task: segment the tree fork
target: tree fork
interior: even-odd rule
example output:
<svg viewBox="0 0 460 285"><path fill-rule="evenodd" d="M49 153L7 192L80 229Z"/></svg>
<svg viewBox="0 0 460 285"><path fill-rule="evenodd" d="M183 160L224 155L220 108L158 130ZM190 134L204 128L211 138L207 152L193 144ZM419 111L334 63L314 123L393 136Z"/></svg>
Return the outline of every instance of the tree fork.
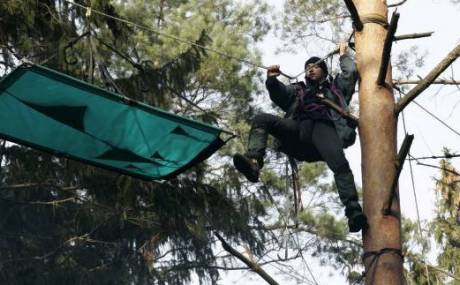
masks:
<svg viewBox="0 0 460 285"><path fill-rule="evenodd" d="M368 22L364 25L363 30L355 33L356 55L357 65L361 80L359 88L360 120L360 136L362 152L363 206L370 226L363 234L364 252L379 252L383 249L401 249L400 207L397 192L392 202L392 211L395 215L384 215L383 211L387 205L388 197L396 172L394 161L397 156L396 145L396 134L397 118L394 112L395 103L392 89L387 86L380 86L376 83L380 67L384 43L388 31L379 23ZM384 253L373 263L369 258L364 261L366 272L366 284L381 285L402 284L402 258L395 254ZM360 16L373 15L387 19L387 8L384 1L374 0L356 0L354 1ZM392 82L391 69L391 64L386 71L385 82Z"/></svg>

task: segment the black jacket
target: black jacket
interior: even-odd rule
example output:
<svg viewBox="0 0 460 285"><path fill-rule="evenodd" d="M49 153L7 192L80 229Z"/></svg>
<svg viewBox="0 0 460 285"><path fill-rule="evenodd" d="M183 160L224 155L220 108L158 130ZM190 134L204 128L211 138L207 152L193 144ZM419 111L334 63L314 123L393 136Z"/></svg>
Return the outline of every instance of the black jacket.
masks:
<svg viewBox="0 0 460 285"><path fill-rule="evenodd" d="M340 58L340 65L341 71L326 87L323 91L323 95L336 103L340 106L347 108L355 89L356 82L358 78L356 65L352 59L347 55L342 55ZM299 106L298 94L296 89L299 88L297 84L291 84L287 86L281 82L274 76L272 77L268 77L266 81L266 88L268 89L271 100L285 112L287 118L298 118ZM339 137L342 141L343 148L345 148L351 145L355 142L356 136L355 128L350 126L345 118L341 117L335 110L329 108L329 110ZM340 102L339 97L330 89L333 84L343 97L345 102ZM302 83L301 88L305 88L304 92L308 92L308 86Z"/></svg>

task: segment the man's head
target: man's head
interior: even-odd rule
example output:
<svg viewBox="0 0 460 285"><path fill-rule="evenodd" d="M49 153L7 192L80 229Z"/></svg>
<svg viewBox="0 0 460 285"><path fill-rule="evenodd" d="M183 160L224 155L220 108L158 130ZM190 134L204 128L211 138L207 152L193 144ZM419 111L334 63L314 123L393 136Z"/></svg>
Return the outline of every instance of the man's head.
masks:
<svg viewBox="0 0 460 285"><path fill-rule="evenodd" d="M315 81L319 81L326 77L328 75L328 71L326 63L323 61L317 65L315 65L316 62L320 60L320 58L318 57L310 57L305 63L305 69L306 79L308 80Z"/></svg>

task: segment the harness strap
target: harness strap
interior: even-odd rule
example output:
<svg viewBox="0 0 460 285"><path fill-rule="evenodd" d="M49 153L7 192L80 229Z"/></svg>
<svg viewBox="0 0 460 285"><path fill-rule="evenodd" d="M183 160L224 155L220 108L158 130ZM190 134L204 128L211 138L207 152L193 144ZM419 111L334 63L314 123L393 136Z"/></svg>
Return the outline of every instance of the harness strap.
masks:
<svg viewBox="0 0 460 285"><path fill-rule="evenodd" d="M363 261L369 257L373 257L369 264L367 270L362 273L362 274L354 284L359 283L361 283L368 273L369 269L377 262L381 255L390 253L395 254L401 257L401 260L404 261L404 256L401 249L393 248L382 248L381 250L375 251L370 251L366 252L362 255L362 259Z"/></svg>
<svg viewBox="0 0 460 285"><path fill-rule="evenodd" d="M299 83L293 84L296 90L296 94L299 101L299 109L303 111L310 112L317 112L327 117L331 120L334 121L338 120L341 116L347 115L347 105L344 97L342 93L336 86L335 81L331 80L327 88L331 93L337 97L339 105L338 103L337 107L341 110L338 111L326 101L331 101L322 96L317 95L315 96L318 100L318 103L313 102L307 105L304 105L304 99L306 95L303 85ZM333 116L332 109L338 112L337 116Z"/></svg>

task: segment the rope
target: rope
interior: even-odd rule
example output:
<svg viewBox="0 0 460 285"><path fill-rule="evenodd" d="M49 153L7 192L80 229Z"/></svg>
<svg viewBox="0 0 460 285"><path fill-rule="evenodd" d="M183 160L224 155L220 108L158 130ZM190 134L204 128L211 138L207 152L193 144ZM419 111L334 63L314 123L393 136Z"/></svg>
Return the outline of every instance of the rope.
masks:
<svg viewBox="0 0 460 285"><path fill-rule="evenodd" d="M175 40L175 41L184 43L200 48L204 50L209 51L229 59L235 60L260 69L268 70L269 67L259 64L258 64L246 59L233 56L226 53L217 49L211 48L186 39L180 38L170 34L164 33L150 27L133 22L126 19L107 14L103 12L81 4L74 2L74 0L63 0L70 4L84 9L88 12L100 15L126 24L132 26L154 33L161 36ZM314 64L319 64L338 52L340 50L336 49L329 53L323 58ZM295 76L291 76L281 72L281 74L290 80L296 79L305 72L305 70ZM354 33L353 31L348 40L349 44Z"/></svg>
<svg viewBox="0 0 460 285"><path fill-rule="evenodd" d="M373 257L368 266L367 270L363 272L359 279L354 282L353 284L358 284L362 282L362 281L366 276L369 272L369 271L376 262L378 263L378 261L381 255L391 253L398 255L401 257L402 261L404 260L404 256L402 253L401 249L391 248L382 248L381 250L375 251L371 251L365 252L362 256L363 264L367 258L372 256ZM371 284L374 282L370 282Z"/></svg>
<svg viewBox="0 0 460 285"><path fill-rule="evenodd" d="M415 105L416 105L431 116L442 124L454 133L459 136L460 136L460 132L457 131L451 127L446 123L438 117L428 110L414 100L413 101Z"/></svg>
<svg viewBox="0 0 460 285"><path fill-rule="evenodd" d="M433 156L415 157L409 158L409 160L414 160L419 161L417 160L434 159L444 159L459 158L460 156L460 154L445 154L447 155Z"/></svg>
<svg viewBox="0 0 460 285"><path fill-rule="evenodd" d="M367 14L360 16L361 23L364 24L370 23L377 24L381 25L384 29L388 29L389 24L388 23L386 17L382 16L383 15L372 13L368 13L370 14Z"/></svg>
<svg viewBox="0 0 460 285"><path fill-rule="evenodd" d="M412 160L409 160L409 167L411 179L411 183L415 202L417 217L417 221L420 238L421 240L425 240L422 231L422 225L421 227L419 208L417 196L416 191L414 176L412 162ZM426 248L422 241L422 257L423 262L425 265L425 272L428 284L429 285L430 285L428 266L427 267L425 255L426 253ZM405 118L404 111L402 111L402 119L404 132L407 133L406 123ZM409 149L408 154L410 156L411 156L410 151ZM401 96L401 90L400 92L400 98Z"/></svg>
<svg viewBox="0 0 460 285"><path fill-rule="evenodd" d="M263 65L258 64L243 58L236 57L228 54L222 51L202 45L192 41L177 37L173 35L162 32L147 26L135 23L126 19L107 14L103 12L81 4L77 3L72 0L63 0L70 4L92 12L93 13L124 23L131 26L151 32L163 37L175 40L175 41L188 44L214 53L224 57L244 63L251 66L263 69L268 70L268 67ZM282 74L289 79L294 79L295 77L290 76L286 74L282 73Z"/></svg>
<svg viewBox="0 0 460 285"><path fill-rule="evenodd" d="M412 101L414 103L425 112L435 119L447 128L460 137L460 132L454 129L438 117L428 110L414 100ZM399 87L395 86L392 87L397 90L400 94L407 95L407 93L403 92Z"/></svg>
<svg viewBox="0 0 460 285"><path fill-rule="evenodd" d="M338 48L336 48L325 56L313 64L316 65L317 65L323 62L334 55L340 52ZM352 32L348 38L347 42L348 42L349 47L353 49L354 45L354 43L351 43L351 39L353 38L354 32L353 30ZM303 71L291 78L288 79L296 79L300 76L304 74L306 72L305 68Z"/></svg>
<svg viewBox="0 0 460 285"><path fill-rule="evenodd" d="M295 214L294 212L295 218L294 216L295 223L295 225L297 228L299 223L298 218L298 211L303 209L301 196L301 192L299 188L299 184L298 167L296 162L294 158L290 156L288 156L288 160L290 164L291 168L291 173L293 190L294 194L294 206Z"/></svg>
<svg viewBox="0 0 460 285"><path fill-rule="evenodd" d="M302 261L307 269L307 270L311 277L315 285L319 285L319 284L314 275L304 256L300 246L300 241L298 236L296 235L294 238L294 243L295 241L296 245L299 249L299 251Z"/></svg>

